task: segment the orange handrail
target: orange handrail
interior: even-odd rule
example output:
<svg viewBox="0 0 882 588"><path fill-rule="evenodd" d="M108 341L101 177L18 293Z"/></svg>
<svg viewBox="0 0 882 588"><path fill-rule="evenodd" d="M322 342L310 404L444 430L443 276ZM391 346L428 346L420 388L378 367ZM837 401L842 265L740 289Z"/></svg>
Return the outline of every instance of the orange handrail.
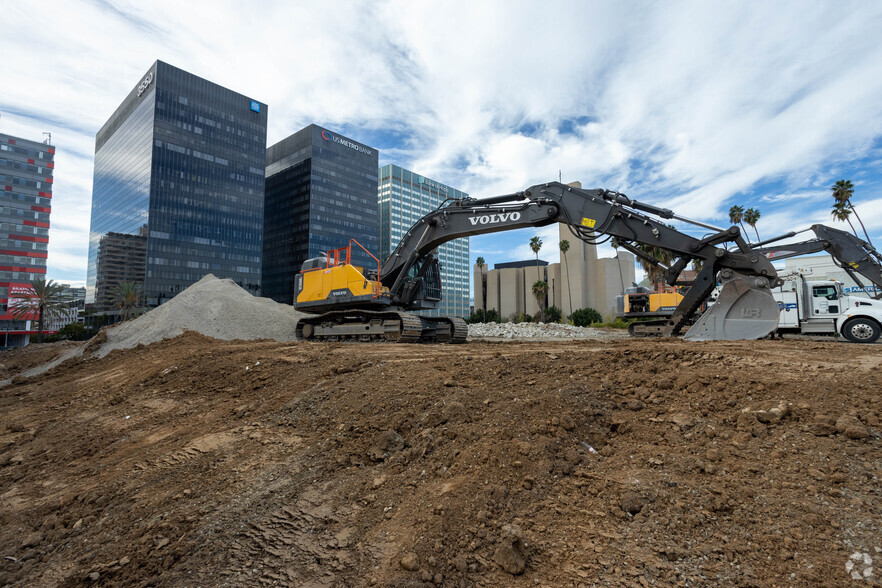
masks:
<svg viewBox="0 0 882 588"><path fill-rule="evenodd" d="M366 253L377 262L377 276L376 285L374 289L373 298L379 297L380 291L380 283L379 279L380 265L380 261L355 239L350 239L350 244L346 247L330 250L327 254L326 268L328 268L351 263L351 251L352 243L356 244ZM345 260L344 254L345 251Z"/></svg>

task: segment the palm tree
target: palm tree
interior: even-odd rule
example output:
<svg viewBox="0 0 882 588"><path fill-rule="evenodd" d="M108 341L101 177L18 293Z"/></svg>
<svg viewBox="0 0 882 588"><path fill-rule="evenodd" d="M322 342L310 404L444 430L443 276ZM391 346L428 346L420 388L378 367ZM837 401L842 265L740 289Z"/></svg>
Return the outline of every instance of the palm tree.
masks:
<svg viewBox="0 0 882 588"><path fill-rule="evenodd" d="M51 279L47 281L44 277L36 277L31 283L31 291L24 294L21 298L17 299L10 311L14 318L18 320L30 318L33 314L37 314L38 328L38 342L43 343L43 329L46 317L53 318L60 318L64 316L69 308L68 301L62 296L62 292L66 289L66 285L58 284Z"/></svg>
<svg viewBox="0 0 882 588"><path fill-rule="evenodd" d="M746 231L744 230L744 226L742 222L744 218L744 211L743 207L737 205L733 205L729 211L729 219L732 224L737 224L741 226L742 232L746 235Z"/></svg>
<svg viewBox="0 0 882 588"><path fill-rule="evenodd" d="M761 214L759 210L755 208L748 208L744 213L743 218L744 222L745 222L754 229L757 237L758 243L760 240L756 226L757 221L761 218Z"/></svg>
<svg viewBox="0 0 882 588"><path fill-rule="evenodd" d="M854 193L854 187L851 181L845 180L839 180L831 188L832 194L837 203L844 203L850 211L854 213L860 224L864 233L867 238L867 242L872 246L869 236L863 223L850 200Z"/></svg>
<svg viewBox="0 0 882 588"><path fill-rule="evenodd" d="M841 221L846 221L851 227L854 234L857 235L856 229L849 218L853 210L849 208L846 202L841 202L837 201L832 208L831 214L834 219Z"/></svg>
<svg viewBox="0 0 882 588"><path fill-rule="evenodd" d="M479 256L476 260L476 263L479 267L485 265L485 260L484 258Z"/></svg>
<svg viewBox="0 0 882 588"><path fill-rule="evenodd" d="M572 314L572 301L570 283L569 275L568 270L568 264L566 254L570 247L570 243L566 240L560 240L559 247L564 261L568 293L570 310L568 314Z"/></svg>
<svg viewBox="0 0 882 588"><path fill-rule="evenodd" d="M143 298L141 286L134 282L121 282L114 289L112 293L114 307L119 310L120 319L123 321L133 318L143 313Z"/></svg>
<svg viewBox="0 0 882 588"><path fill-rule="evenodd" d="M539 262L538 257L538 253L542 246L542 242L539 236L535 236L530 239L530 247L536 256L536 262L537 272L538 274Z"/></svg>
<svg viewBox="0 0 882 588"><path fill-rule="evenodd" d="M669 266L674 257L669 250L646 244L635 244L636 247L661 263ZM639 262L649 278L651 284L658 284L664 281L666 269L660 265L654 264L647 260L640 257Z"/></svg>
<svg viewBox="0 0 882 588"><path fill-rule="evenodd" d="M532 292L535 297L540 308L540 312L541 322L545 323L544 307L545 309L545 298L548 291L548 282L541 280L539 280L532 285Z"/></svg>

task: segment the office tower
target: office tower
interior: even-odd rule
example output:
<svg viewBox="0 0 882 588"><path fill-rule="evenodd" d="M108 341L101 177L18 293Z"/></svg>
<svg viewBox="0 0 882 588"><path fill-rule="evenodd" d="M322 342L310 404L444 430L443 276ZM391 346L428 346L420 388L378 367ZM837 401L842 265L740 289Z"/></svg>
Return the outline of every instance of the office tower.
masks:
<svg viewBox="0 0 882 588"><path fill-rule="evenodd" d="M377 249L377 180L378 155L377 150L315 125L310 125L269 148L266 153L266 186L262 286L262 295L284 303L293 304L294 278L305 260L348 245L351 239L355 239L374 256L379 257ZM359 266L376 268L378 262L357 247L353 247L352 263Z"/></svg>
<svg viewBox="0 0 882 588"><path fill-rule="evenodd" d="M439 207L445 200L466 198L468 194L390 163L380 168L378 186L379 224L379 248L381 261L385 261L411 226L423 216ZM441 266L442 288L442 300L439 308L425 313L432 316L445 315L467 317L469 313L469 239L465 237L440 245L437 254Z"/></svg>
<svg viewBox="0 0 882 588"><path fill-rule="evenodd" d="M45 277L47 266L48 236L51 207L55 147L47 144L0 134L0 328L4 335L4 346L16 346L28 344L28 321L15 319L9 311L10 302L26 291L30 291L30 283L36 277Z"/></svg>
<svg viewBox="0 0 882 588"><path fill-rule="evenodd" d="M95 162L86 301L99 310L111 310L108 294L121 281L141 282L148 307L160 304L208 274L232 279L256 295L260 289L267 105L157 60L133 88L96 136ZM144 267L131 267L121 274L121 247L129 247L128 257L133 263L143 255Z"/></svg>

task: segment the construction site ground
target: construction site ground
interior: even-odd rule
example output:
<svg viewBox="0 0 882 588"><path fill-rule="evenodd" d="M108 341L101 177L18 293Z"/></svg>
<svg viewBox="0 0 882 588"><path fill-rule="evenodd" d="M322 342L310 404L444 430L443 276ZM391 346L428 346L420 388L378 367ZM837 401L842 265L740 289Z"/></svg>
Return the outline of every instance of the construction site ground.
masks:
<svg viewBox="0 0 882 588"><path fill-rule="evenodd" d="M882 346L823 341L686 342L681 340L474 341L461 345L322 344L216 340L190 331L176 338L95 358L75 358L30 379L15 375L66 352L70 344L37 345L0 354L3 375L12 381L0 389L0 585L31 586L816 586L879 585L882 574L882 443L880 439Z"/></svg>

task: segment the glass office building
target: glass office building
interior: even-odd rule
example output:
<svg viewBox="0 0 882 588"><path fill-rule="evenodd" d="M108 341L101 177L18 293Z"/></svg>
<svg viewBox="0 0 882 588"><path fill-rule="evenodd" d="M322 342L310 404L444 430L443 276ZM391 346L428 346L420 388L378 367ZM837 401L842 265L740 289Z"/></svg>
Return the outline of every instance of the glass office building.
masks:
<svg viewBox="0 0 882 588"><path fill-rule="evenodd" d="M378 236L382 262L389 257L404 235L421 217L439 207L445 200L467 198L468 194L395 165L390 164L380 168L378 186L379 231ZM469 316L469 237L452 240L440 246L437 253L441 266L442 288L442 300L438 309L423 312L428 315Z"/></svg>
<svg viewBox="0 0 882 588"><path fill-rule="evenodd" d="M376 197L378 154L377 150L315 125L310 125L269 148L266 153L266 186L262 286L262 295L282 303L293 304L294 280L304 260L347 245L354 238L377 258L377 202ZM354 246L352 260L355 265L375 268L378 263Z"/></svg>
<svg viewBox="0 0 882 588"><path fill-rule="evenodd" d="M38 277L46 277L55 146L0 134L0 328L3 332L2 346L19 346L27 344L31 326L25 318L16 318L10 312L16 301L31 292L31 281Z"/></svg>
<svg viewBox="0 0 882 588"><path fill-rule="evenodd" d="M260 291L267 105L157 60L97 134L87 277L86 301L99 310L110 310L110 294L124 280L141 284L148 307L160 304L210 273L232 279L255 295Z"/></svg>

